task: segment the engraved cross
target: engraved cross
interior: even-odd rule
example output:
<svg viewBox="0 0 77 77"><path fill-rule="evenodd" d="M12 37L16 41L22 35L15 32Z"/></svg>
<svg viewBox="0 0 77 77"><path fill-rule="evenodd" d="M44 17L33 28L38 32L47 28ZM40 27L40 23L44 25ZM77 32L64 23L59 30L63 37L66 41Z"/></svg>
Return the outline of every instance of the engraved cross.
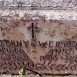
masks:
<svg viewBox="0 0 77 77"><path fill-rule="evenodd" d="M32 42L35 41L36 41L36 37L35 32L39 32L40 31L39 27L35 26L34 22L33 24L32 22L30 27L27 28L30 30L31 30L32 36Z"/></svg>

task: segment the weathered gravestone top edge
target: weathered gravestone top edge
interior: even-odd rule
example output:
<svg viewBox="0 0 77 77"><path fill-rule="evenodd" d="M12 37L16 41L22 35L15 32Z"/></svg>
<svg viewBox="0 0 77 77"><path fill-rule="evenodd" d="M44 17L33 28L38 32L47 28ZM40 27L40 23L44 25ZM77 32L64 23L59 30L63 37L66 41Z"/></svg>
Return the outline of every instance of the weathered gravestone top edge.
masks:
<svg viewBox="0 0 77 77"><path fill-rule="evenodd" d="M4 11L0 10L0 16L4 18L14 19L18 19L31 20L29 21L33 20L37 20L35 21L40 20L77 20L77 11L73 11L63 10L32 10L34 11L30 10L22 10L24 11L20 10L13 10L9 11L11 10L6 10Z"/></svg>
<svg viewBox="0 0 77 77"><path fill-rule="evenodd" d="M75 0L66 0L68 1L62 0L56 0L58 1L52 0L10 0L12 1L8 0L0 0L0 9L5 10L7 9L12 10L18 9L23 10L50 10L54 9L55 10L60 10L58 9L63 10L77 10L77 1Z"/></svg>

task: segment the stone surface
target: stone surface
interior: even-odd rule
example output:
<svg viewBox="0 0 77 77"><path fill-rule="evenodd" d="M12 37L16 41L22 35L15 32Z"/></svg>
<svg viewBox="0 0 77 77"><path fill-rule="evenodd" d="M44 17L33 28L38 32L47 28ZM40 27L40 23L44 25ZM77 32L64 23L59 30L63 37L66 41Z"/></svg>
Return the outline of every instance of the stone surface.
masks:
<svg viewBox="0 0 77 77"><path fill-rule="evenodd" d="M40 76L31 74L29 75L24 76L22 75L0 75L0 77L77 77L76 75L63 76L46 76L48 75L44 76Z"/></svg>
<svg viewBox="0 0 77 77"><path fill-rule="evenodd" d="M54 0L10 0L12 1L8 0L0 0L0 9L3 10L9 9L10 10L20 9L23 10L50 10L48 9L53 10L51 9L57 10L55 9L60 10L77 10L77 1L75 0L66 0L68 1L62 0L56 0L58 1Z"/></svg>
<svg viewBox="0 0 77 77"><path fill-rule="evenodd" d="M0 10L0 16L3 18L7 19L8 16L8 19L15 19L13 18L18 19L32 20L77 20L77 11L75 11L69 10L71 11L65 10L10 10L12 11L8 10L3 10L5 11Z"/></svg>
<svg viewBox="0 0 77 77"><path fill-rule="evenodd" d="M77 74L77 10L77 1L75 0L66 0L68 1L62 0L56 0L58 1L52 0L10 0L0 0L0 73L2 74L6 73L7 74L18 74L19 71L23 68L30 73L38 74L34 77L41 77L38 75L53 74ZM33 75L29 76L29 77L35 76ZM72 75L71 77L73 77Z"/></svg>
<svg viewBox="0 0 77 77"><path fill-rule="evenodd" d="M61 20L58 18L57 18L53 20L49 15L50 19L46 17L48 17L46 13L46 11L33 11L33 14L32 11L22 11L24 12L18 11L14 11L8 12L10 11L3 11L5 12L1 12L0 19L0 73L5 73L18 74L19 70L23 68L33 73L40 74L68 74L66 73L76 74L77 72L77 36L77 20ZM72 14L76 14L75 12ZM67 14L67 13L68 12L64 13ZM42 16L41 14L42 12ZM73 17L75 17L74 15ZM55 17L55 14L54 15Z"/></svg>

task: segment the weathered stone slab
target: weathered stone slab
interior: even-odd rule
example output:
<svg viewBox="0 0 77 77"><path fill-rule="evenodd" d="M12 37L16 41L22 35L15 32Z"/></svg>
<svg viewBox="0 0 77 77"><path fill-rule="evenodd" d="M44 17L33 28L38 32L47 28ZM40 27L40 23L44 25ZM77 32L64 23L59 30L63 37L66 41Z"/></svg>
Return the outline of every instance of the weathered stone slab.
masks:
<svg viewBox="0 0 77 77"><path fill-rule="evenodd" d="M12 12L8 15L7 13L2 12L0 18L0 73L12 73L17 74L19 70L23 68L27 69L31 71L35 71L41 73L58 74L58 73L62 74L67 73L71 73L76 74L77 72L77 37L77 20L61 20L56 18L54 21L51 17L50 19L44 17L46 16L44 13L43 17L41 14L40 16L40 11L38 14L34 11L34 14L29 14L29 11L27 11L25 15L22 16L22 12L20 17L19 13L15 14ZM41 13L43 13L42 11ZM44 12L45 14L45 11Z"/></svg>

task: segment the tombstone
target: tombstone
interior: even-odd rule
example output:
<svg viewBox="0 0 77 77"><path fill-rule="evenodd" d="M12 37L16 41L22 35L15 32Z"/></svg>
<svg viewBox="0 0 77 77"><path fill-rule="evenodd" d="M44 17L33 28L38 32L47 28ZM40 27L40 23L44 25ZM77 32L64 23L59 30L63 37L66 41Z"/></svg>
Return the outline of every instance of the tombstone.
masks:
<svg viewBox="0 0 77 77"><path fill-rule="evenodd" d="M25 1L23 5L22 2L24 1L18 1L21 3L18 3L19 4L19 8L15 8L14 3L13 1L9 2L10 4L10 6L8 6L7 6L6 10L2 11L4 10L1 8L0 13L0 73L2 74L6 73L7 74L18 74L18 72L22 69L28 70L31 72L33 72L39 74L39 73L42 74L77 74L77 18L76 14L77 12L74 10L76 10L76 6L74 7L73 8L75 1L71 0L66 1L62 0L54 1L56 0L50 1L40 1L36 0L34 4L34 1L26 2L26 3L28 6L25 5ZM39 5L40 6L35 9L36 4L37 5L37 2ZM17 1L15 3L16 7L17 5ZM12 9L7 9L11 7L12 5ZM27 9L28 10L23 10L23 9ZM53 10L50 9L53 8ZM65 8L66 10L66 11L64 10ZM24 8L23 6L24 4ZM21 6L21 10L20 8ZM33 5L35 6L32 6ZM60 10L61 9L63 10Z"/></svg>

